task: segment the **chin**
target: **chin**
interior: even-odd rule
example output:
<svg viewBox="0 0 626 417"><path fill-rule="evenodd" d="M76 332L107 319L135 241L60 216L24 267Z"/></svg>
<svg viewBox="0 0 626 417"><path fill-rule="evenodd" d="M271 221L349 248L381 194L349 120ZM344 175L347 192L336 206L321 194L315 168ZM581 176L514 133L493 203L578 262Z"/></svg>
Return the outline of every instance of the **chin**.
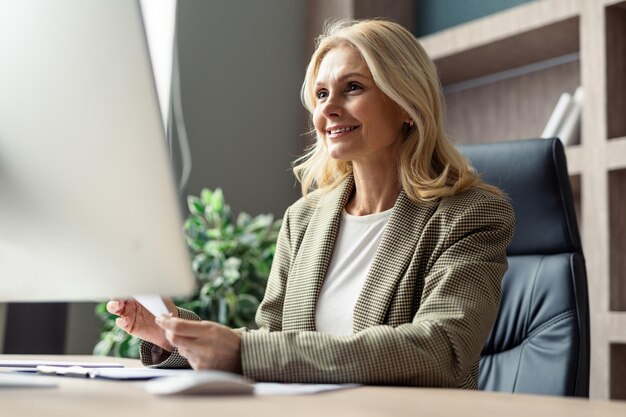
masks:
<svg viewBox="0 0 626 417"><path fill-rule="evenodd" d="M330 152L329 155L332 159L340 161L350 161L353 159L341 153L336 153Z"/></svg>
<svg viewBox="0 0 626 417"><path fill-rule="evenodd" d="M338 148L341 148L339 147L334 146L329 148L328 149L328 153L331 158L337 160L345 161L349 161L352 159L349 154L349 153L344 150Z"/></svg>

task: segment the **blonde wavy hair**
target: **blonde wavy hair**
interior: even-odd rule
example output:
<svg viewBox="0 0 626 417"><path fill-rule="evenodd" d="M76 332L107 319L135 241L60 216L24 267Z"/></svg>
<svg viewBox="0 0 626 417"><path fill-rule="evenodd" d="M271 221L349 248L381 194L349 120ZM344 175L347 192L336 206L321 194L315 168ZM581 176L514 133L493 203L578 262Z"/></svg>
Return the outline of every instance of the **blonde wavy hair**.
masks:
<svg viewBox="0 0 626 417"><path fill-rule="evenodd" d="M368 67L378 88L408 114L414 122L414 128L408 129L406 138L402 144L398 170L402 188L409 198L416 202L427 202L458 193L470 187L481 188L497 194L502 194L497 188L482 182L469 163L459 152L444 133L441 86L435 66L413 35L399 24L384 20L354 20L350 19L329 24L317 40L316 49L309 62L301 92L301 100L311 115L316 105L314 86L321 62L329 51L338 46L349 45L357 50ZM322 138L318 136L315 143L307 149L306 153L294 162L293 171L299 181L304 196L317 189L330 190L352 173L352 162L330 158Z"/></svg>

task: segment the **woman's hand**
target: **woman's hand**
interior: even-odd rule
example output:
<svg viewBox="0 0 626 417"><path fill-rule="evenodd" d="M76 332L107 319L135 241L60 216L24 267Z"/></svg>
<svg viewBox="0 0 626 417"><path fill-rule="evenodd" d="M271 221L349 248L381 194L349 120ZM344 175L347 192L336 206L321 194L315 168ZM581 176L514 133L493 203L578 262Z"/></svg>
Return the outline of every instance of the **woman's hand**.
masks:
<svg viewBox="0 0 626 417"><path fill-rule="evenodd" d="M187 359L193 369L210 369L241 373L241 338L239 334L229 328L210 321L189 321L178 318L162 316L156 319L156 323L165 333L165 337L170 344L178 348L178 352Z"/></svg>
<svg viewBox="0 0 626 417"><path fill-rule="evenodd" d="M170 352L173 350L173 346L166 340L164 330L155 323L155 317L144 307L134 299L128 300L112 300L108 302L106 308L109 313L119 316L116 320L116 325L128 333L141 339L154 344ZM169 311L174 317L178 317L178 311L172 300L168 298L163 300Z"/></svg>

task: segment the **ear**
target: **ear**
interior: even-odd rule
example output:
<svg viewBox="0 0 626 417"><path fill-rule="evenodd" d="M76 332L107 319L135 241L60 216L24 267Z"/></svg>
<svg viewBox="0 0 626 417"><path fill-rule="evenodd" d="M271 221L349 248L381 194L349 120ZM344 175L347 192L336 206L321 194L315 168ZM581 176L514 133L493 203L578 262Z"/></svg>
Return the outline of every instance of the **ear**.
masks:
<svg viewBox="0 0 626 417"><path fill-rule="evenodd" d="M415 123L412 119L408 118L403 121L403 125L402 127L404 134L406 140L413 131L414 131L415 127Z"/></svg>
<svg viewBox="0 0 626 417"><path fill-rule="evenodd" d="M413 119L411 118L410 114L403 110L403 123L411 128L413 128L415 123Z"/></svg>

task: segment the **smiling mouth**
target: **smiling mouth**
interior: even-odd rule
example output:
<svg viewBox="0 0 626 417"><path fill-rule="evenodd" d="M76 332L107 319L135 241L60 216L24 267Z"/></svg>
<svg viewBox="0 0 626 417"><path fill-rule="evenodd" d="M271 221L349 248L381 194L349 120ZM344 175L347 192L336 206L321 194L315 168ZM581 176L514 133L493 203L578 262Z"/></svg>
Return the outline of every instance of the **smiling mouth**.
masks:
<svg viewBox="0 0 626 417"><path fill-rule="evenodd" d="M347 127L335 128L334 128L326 130L327 135L328 135L333 138L342 136L351 132L357 129L360 126L345 126Z"/></svg>

